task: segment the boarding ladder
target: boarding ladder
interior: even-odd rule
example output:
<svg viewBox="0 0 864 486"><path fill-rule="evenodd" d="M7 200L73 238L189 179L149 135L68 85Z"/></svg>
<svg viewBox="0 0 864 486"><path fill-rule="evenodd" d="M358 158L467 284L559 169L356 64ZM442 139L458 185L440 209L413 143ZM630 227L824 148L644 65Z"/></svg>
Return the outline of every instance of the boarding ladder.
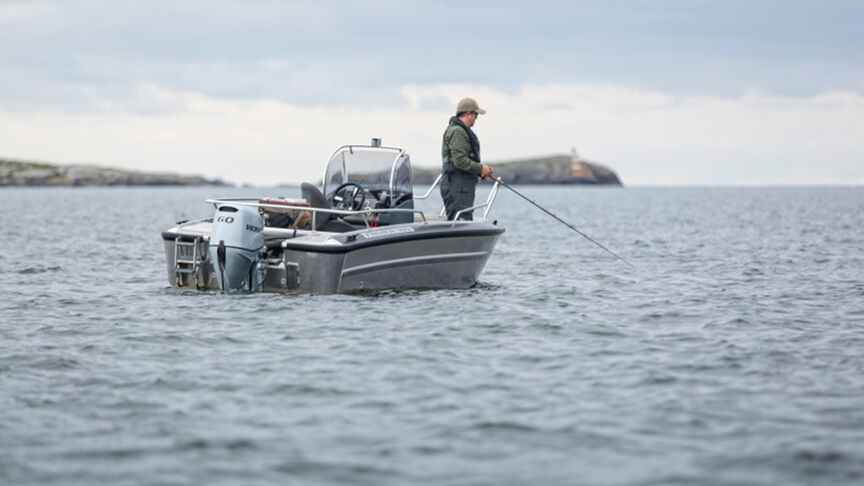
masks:
<svg viewBox="0 0 864 486"><path fill-rule="evenodd" d="M202 236L197 236L192 240L182 240L179 235L175 239L174 257L175 265L174 269L178 287L182 287L183 279L182 275L192 274L195 288L199 288L198 282L199 270L201 264L206 258L206 252L198 253L199 244L202 240Z"/></svg>

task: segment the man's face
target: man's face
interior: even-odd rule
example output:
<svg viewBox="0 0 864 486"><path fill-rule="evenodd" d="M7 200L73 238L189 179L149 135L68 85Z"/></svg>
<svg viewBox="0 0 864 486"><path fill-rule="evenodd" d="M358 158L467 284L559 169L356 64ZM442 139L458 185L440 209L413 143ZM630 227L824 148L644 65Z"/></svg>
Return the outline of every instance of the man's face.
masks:
<svg viewBox="0 0 864 486"><path fill-rule="evenodd" d="M466 114L466 118L465 122L466 126L471 127L473 127L475 123L478 116L479 115L475 112L470 112Z"/></svg>

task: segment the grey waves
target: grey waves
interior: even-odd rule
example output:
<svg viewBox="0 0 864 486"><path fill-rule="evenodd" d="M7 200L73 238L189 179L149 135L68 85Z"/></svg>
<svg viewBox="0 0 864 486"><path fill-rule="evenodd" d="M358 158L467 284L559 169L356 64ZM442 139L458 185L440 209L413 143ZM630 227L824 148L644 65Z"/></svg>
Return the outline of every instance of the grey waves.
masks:
<svg viewBox="0 0 864 486"><path fill-rule="evenodd" d="M607 188L519 186L519 190L634 264L628 267L503 189L490 216L507 228L476 287L466 290L383 292L342 295L233 295L172 289L167 284L160 232L176 220L209 216L205 197L249 196L247 189L152 188L2 189L0 219L0 484L217 484L860 484L864 477L864 270L864 188ZM271 196L296 196L297 188L281 188Z"/></svg>

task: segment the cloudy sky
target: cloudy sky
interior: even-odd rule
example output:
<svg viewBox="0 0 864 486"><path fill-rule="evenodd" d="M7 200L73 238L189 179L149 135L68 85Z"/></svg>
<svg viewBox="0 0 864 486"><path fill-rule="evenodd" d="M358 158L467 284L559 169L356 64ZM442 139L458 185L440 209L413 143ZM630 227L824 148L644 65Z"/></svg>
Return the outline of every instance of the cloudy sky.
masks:
<svg viewBox="0 0 864 486"><path fill-rule="evenodd" d="M364 143L374 136L407 149L415 165L432 167L440 164L440 136L459 98L472 95L488 111L476 125L485 161L499 161L578 150L582 157L612 166L628 185L864 184L864 1L794 0L517 1L180 1L0 1L0 157L190 173L264 185L318 179L331 150L344 143Z"/></svg>

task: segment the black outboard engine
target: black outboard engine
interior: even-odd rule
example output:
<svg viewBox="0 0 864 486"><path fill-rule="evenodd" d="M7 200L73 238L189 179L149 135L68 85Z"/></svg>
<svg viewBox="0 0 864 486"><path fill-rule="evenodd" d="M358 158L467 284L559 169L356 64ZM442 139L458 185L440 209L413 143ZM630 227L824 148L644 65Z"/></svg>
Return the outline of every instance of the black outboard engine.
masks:
<svg viewBox="0 0 864 486"><path fill-rule="evenodd" d="M263 221L256 208L238 205L222 204L215 212L209 246L210 256L214 266L219 288L223 291L259 291L264 277L263 265L259 265L261 252L264 245L263 231Z"/></svg>

